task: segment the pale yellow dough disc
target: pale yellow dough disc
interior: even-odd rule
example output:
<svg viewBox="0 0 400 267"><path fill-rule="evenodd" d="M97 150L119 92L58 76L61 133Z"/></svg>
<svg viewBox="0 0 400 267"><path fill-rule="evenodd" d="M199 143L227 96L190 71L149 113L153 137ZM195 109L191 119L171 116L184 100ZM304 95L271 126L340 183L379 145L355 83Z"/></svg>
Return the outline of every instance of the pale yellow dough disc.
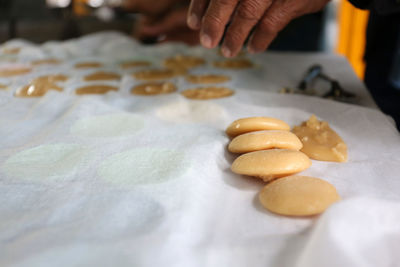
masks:
<svg viewBox="0 0 400 267"><path fill-rule="evenodd" d="M283 149L300 150L303 146L301 142L298 137L294 134L288 131L278 130L268 130L266 131L257 131L244 134L238 136L233 139L228 146L228 150L233 153L244 153L256 151L276 148Z"/></svg>
<svg viewBox="0 0 400 267"><path fill-rule="evenodd" d="M204 100L220 98L226 97L230 96L234 94L234 91L228 88L223 87L219 87L209 86L211 87L206 87L191 89L186 90L181 93L184 97L191 99L198 100Z"/></svg>
<svg viewBox="0 0 400 267"><path fill-rule="evenodd" d="M50 59L44 59L32 61L31 65L45 65L47 64L52 65L56 65L61 63L61 61L57 59L53 58L48 58Z"/></svg>
<svg viewBox="0 0 400 267"><path fill-rule="evenodd" d="M99 71L86 76L84 78L85 81L91 81L108 80L118 80L122 77L120 75L115 73L109 72L105 72Z"/></svg>
<svg viewBox="0 0 400 267"><path fill-rule="evenodd" d="M151 83L141 84L132 88L131 92L132 94L141 95L155 95L172 93L176 91L178 91L177 90L176 86L172 83L168 82L162 83L156 83Z"/></svg>
<svg viewBox="0 0 400 267"><path fill-rule="evenodd" d="M265 150L247 153L240 156L233 162L231 169L234 173L262 178L265 181L270 181L274 179L295 174L309 168L312 164L310 159L303 153L295 150L279 149L272 149L268 150Z"/></svg>
<svg viewBox="0 0 400 267"><path fill-rule="evenodd" d="M126 69L137 67L146 67L151 65L151 63L147 61L127 61L120 64L121 68Z"/></svg>
<svg viewBox="0 0 400 267"><path fill-rule="evenodd" d="M308 121L304 122L300 125L293 128L293 133L296 134L303 143L303 147L301 151L308 155L311 158L317 160L325 161L342 162L346 162L348 158L347 147L346 143L343 140L335 131L331 129L328 123L324 121L319 121L315 115L312 115Z"/></svg>
<svg viewBox="0 0 400 267"><path fill-rule="evenodd" d="M91 86L86 86L76 89L76 93L77 95L94 94L106 94L107 92L114 91L118 91L118 88L113 86L105 85L89 85Z"/></svg>
<svg viewBox="0 0 400 267"><path fill-rule="evenodd" d="M21 49L22 48L16 47L12 48L12 47L10 48L4 48L3 51L4 54L15 55L20 53Z"/></svg>
<svg viewBox="0 0 400 267"><path fill-rule="evenodd" d="M176 55L175 57L169 58L164 61L164 65L165 67L174 69L177 68L185 68L185 69L197 67L201 65L205 64L205 60L203 58L191 56L183 55Z"/></svg>
<svg viewBox="0 0 400 267"><path fill-rule="evenodd" d="M168 69L154 69L150 70L145 70L139 71L131 75L135 78L139 80L149 81L166 80L180 75L185 73L180 72L183 70L176 71L178 70Z"/></svg>
<svg viewBox="0 0 400 267"><path fill-rule="evenodd" d="M90 68L99 68L103 66L103 64L98 62L81 62L83 63L79 63L75 64L75 68L79 69Z"/></svg>
<svg viewBox="0 0 400 267"><path fill-rule="evenodd" d="M231 80L232 79L228 76L224 75L208 74L204 74L206 75L189 75L186 77L186 81L196 84L210 84L223 83Z"/></svg>
<svg viewBox="0 0 400 267"><path fill-rule="evenodd" d="M289 131L290 127L288 124L281 120L273 118L267 117L251 117L247 118L244 118L237 120L230 124L226 130L226 134L231 137L234 137L238 135L254 131L267 130L285 130Z"/></svg>
<svg viewBox="0 0 400 267"><path fill-rule="evenodd" d="M303 176L289 176L271 182L262 189L259 195L259 200L264 207L270 211L278 214L292 216L307 216L319 214L326 210L330 205L340 200L340 198L334 186L327 182L318 178Z"/></svg>
<svg viewBox="0 0 400 267"><path fill-rule="evenodd" d="M31 72L31 68L26 67L22 67L20 68L16 68L4 69L0 69L0 77L10 77L14 76L23 75L28 73Z"/></svg>

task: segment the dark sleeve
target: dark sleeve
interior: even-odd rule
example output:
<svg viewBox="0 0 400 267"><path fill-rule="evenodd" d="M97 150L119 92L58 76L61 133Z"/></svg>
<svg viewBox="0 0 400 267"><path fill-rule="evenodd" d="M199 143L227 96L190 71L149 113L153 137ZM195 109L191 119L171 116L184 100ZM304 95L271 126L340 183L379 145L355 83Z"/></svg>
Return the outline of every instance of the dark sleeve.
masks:
<svg viewBox="0 0 400 267"><path fill-rule="evenodd" d="M375 9L379 15L386 15L391 14L400 13L400 0L349 0L349 2L353 4L356 7L362 9Z"/></svg>
<svg viewBox="0 0 400 267"><path fill-rule="evenodd" d="M350 3L356 7L362 9L369 9L371 8L371 4L372 0L349 0Z"/></svg>
<svg viewBox="0 0 400 267"><path fill-rule="evenodd" d="M396 13L400 15L400 1L398 0L374 0L374 7L378 14L383 15L395 14Z"/></svg>

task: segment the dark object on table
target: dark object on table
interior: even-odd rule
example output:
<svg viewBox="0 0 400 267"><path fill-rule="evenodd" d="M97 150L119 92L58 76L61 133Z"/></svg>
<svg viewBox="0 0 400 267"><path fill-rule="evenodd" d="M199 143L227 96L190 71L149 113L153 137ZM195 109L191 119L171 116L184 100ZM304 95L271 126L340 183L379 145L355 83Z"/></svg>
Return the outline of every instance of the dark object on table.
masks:
<svg viewBox="0 0 400 267"><path fill-rule="evenodd" d="M339 82L323 73L323 68L319 65L312 65L307 71L304 77L297 87L297 89L292 89L284 88L280 93L288 93L303 94L313 96L317 96L323 98L331 99L342 102L351 103L357 103L358 99L356 95L347 91L343 89ZM322 92L313 88L313 83L318 79L322 79L330 84L330 90L327 92Z"/></svg>

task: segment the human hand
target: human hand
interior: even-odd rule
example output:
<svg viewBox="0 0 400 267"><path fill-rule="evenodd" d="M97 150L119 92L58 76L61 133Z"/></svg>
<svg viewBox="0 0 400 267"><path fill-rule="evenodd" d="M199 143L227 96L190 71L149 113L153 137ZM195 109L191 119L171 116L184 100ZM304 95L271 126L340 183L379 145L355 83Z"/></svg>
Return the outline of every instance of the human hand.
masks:
<svg viewBox="0 0 400 267"><path fill-rule="evenodd" d="M138 22L136 26L136 30L135 37L141 40L149 38L154 38L161 42L165 42L176 41L183 42L190 45L194 45L199 44L199 31L195 31L190 29L187 25L186 20L188 9L188 7L181 7L170 11L162 17L158 17L143 16Z"/></svg>
<svg viewBox="0 0 400 267"><path fill-rule="evenodd" d="M247 38L251 35L248 44L248 52L253 53L261 52L266 49L281 30L293 19L302 15L319 11L330 1L328 0L224 0L191 0L187 21L190 28L200 30L200 36L201 44L207 48L212 48L218 45L225 31L226 24L231 21L229 26L226 31L224 40L222 46L222 52L225 57L232 57L237 55ZM254 32L251 33L254 27Z"/></svg>

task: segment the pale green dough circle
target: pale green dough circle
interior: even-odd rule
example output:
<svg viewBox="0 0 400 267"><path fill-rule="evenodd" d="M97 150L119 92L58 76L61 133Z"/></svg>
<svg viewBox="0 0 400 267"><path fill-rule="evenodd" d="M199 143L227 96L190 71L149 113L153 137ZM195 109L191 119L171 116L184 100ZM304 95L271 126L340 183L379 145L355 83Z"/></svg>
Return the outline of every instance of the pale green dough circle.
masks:
<svg viewBox="0 0 400 267"><path fill-rule="evenodd" d="M108 181L113 183L127 185L150 184L155 184L164 182L178 178L183 175L190 165L183 152L165 149L153 149L140 148L116 154L105 160L100 166L98 172L99 176Z"/></svg>
<svg viewBox="0 0 400 267"><path fill-rule="evenodd" d="M142 118L136 115L130 114L113 114L107 115L96 116L84 118L79 120L73 124L70 130L71 134L87 137L117 137L130 135L134 134L140 130L144 127L144 122Z"/></svg>
<svg viewBox="0 0 400 267"><path fill-rule="evenodd" d="M56 179L72 175L76 173L84 159L88 156L88 150L78 145L72 144L51 144L49 145L43 145L19 152L6 160L2 169L6 174L8 176L28 180L33 180Z"/></svg>

